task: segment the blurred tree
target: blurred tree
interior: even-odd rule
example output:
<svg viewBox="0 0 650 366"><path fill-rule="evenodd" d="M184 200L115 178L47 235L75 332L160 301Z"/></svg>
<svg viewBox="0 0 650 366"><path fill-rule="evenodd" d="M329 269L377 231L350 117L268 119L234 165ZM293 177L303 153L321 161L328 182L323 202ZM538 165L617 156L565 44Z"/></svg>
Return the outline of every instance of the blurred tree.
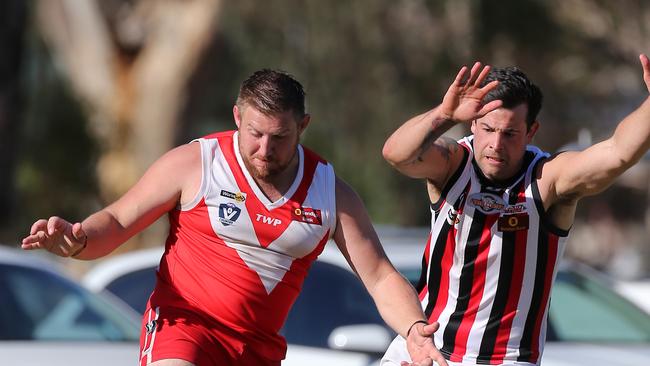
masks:
<svg viewBox="0 0 650 366"><path fill-rule="evenodd" d="M56 0L43 0L38 3L36 14L41 33L86 111L91 132L100 146L100 156L97 168L99 189L104 202L111 202L125 192L154 160L172 147L175 140L178 118L185 101L186 86L206 47L213 37L221 3L215 0L167 1L145 0L138 1L120 0L86 1Z"/></svg>
<svg viewBox="0 0 650 366"><path fill-rule="evenodd" d="M38 2L37 19L57 65L83 103L91 131L103 154L97 167L103 200L109 201L133 183L144 167L171 146L212 131L233 128L231 110L240 81L256 69L269 67L287 70L304 83L308 94L308 110L314 115L303 141L333 163L339 175L359 190L375 222L425 226L430 219L423 182L403 177L385 164L380 153L385 138L406 118L437 105L460 65L479 60L498 66L518 65L540 85L546 97L540 118L543 125L534 142L551 152L574 140L580 129L591 129L594 142L610 134L616 123L646 96L635 54L650 51L650 3L643 0L612 2L601 0L502 0L498 5L486 0L445 0L301 1L297 0L216 2L204 0L131 1L123 0L83 1L53 0ZM69 101L52 111L52 124L76 113ZM452 132L457 136L468 131L462 128ZM35 197L52 200L43 192Z"/></svg>

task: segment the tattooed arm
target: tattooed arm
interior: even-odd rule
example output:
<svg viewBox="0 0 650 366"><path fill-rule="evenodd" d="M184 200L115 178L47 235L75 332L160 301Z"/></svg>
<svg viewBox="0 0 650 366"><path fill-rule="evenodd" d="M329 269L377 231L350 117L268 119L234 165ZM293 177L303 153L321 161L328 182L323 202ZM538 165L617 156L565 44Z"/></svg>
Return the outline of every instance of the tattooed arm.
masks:
<svg viewBox="0 0 650 366"><path fill-rule="evenodd" d="M397 129L386 142L383 149L383 156L394 167L403 174L413 178L425 178L434 182L444 183L449 172L459 165L463 155L454 139L441 136L456 123L449 120L441 119L438 112L439 107L427 112L412 118Z"/></svg>
<svg viewBox="0 0 650 366"><path fill-rule="evenodd" d="M410 119L396 130L388 139L385 144L382 152L385 159L398 170L402 173L412 178L426 178L436 189L441 190L449 177L461 163L463 153L455 141L442 135L457 123L468 123L501 106L501 101L497 100L484 105L482 101L486 94L497 86L496 80L480 88L489 71L489 66L482 67L477 61L472 68L468 77L464 77L468 70L465 66L461 69L438 107Z"/></svg>

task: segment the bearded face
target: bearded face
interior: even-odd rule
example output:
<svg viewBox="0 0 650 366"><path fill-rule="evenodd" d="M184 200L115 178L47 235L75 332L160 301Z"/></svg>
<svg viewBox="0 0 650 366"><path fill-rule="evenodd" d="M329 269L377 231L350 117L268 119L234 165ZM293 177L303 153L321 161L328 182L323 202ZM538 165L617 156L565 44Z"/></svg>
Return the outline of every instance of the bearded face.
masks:
<svg viewBox="0 0 650 366"><path fill-rule="evenodd" d="M269 180L287 170L296 155L296 151L300 136L308 120L308 116L302 121L297 121L295 115L289 111L273 115L267 115L250 106L239 108L235 106L233 111L239 128L239 150L246 168L255 179L264 180Z"/></svg>

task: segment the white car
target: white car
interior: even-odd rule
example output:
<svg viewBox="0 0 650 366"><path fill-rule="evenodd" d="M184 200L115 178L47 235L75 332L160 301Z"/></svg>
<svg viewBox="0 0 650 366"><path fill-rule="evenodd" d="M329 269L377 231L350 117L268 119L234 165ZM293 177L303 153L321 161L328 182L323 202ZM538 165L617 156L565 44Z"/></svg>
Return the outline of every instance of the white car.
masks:
<svg viewBox="0 0 650 366"><path fill-rule="evenodd" d="M618 292L622 294L648 313L650 314L650 282L649 278L644 280L626 281L616 281L614 286Z"/></svg>
<svg viewBox="0 0 650 366"><path fill-rule="evenodd" d="M109 298L91 292L63 275L57 264L41 253L27 252L0 246L0 364L16 366L74 366L89 365L108 366L134 364L138 358L139 316L131 308L116 298Z"/></svg>
<svg viewBox="0 0 650 366"><path fill-rule="evenodd" d="M311 269L281 332L289 344L284 366L303 365L375 365L394 336L393 332L384 324L368 294L333 243L329 243ZM588 268L575 264L565 264L558 273L549 313L548 340L542 361L543 366L650 365L650 317L614 291ZM84 279L84 284L95 291L109 290L142 312L155 281L155 270L164 249L157 248L123 255L106 260L88 273ZM424 229L382 228L378 232L387 254L395 266L413 283L419 279L422 252L428 231Z"/></svg>

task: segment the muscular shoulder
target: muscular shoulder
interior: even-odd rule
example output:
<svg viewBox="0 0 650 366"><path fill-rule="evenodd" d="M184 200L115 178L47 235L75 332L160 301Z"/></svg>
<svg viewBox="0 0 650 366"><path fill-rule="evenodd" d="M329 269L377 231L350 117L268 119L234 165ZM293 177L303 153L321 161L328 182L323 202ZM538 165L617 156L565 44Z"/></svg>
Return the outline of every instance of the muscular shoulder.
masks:
<svg viewBox="0 0 650 366"><path fill-rule="evenodd" d="M380 251L379 241L369 218L362 200L352 187L338 177L336 182L337 222L337 226L334 235L334 239L344 256L351 262L352 268L360 269L356 266L366 259Z"/></svg>
<svg viewBox="0 0 650 366"><path fill-rule="evenodd" d="M171 150L164 155L160 160L164 159L166 164L169 164L177 166L182 169L182 165L192 165L201 164L201 144L197 141L181 145Z"/></svg>
<svg viewBox="0 0 650 366"><path fill-rule="evenodd" d="M355 190L350 185L340 178L336 176L336 203L337 217L345 216L349 216L353 217L357 215L364 214L365 216L365 207L361 198Z"/></svg>
<svg viewBox="0 0 650 366"><path fill-rule="evenodd" d="M542 202L545 213L553 224L560 229L567 230L572 226L579 197L565 194L559 194L558 186L558 178L574 152L564 152L555 155L542 161L537 167L535 175L540 198Z"/></svg>
<svg viewBox="0 0 650 366"><path fill-rule="evenodd" d="M337 176L335 182L336 198L337 208L341 208L346 206L351 200L354 201L360 200L359 196L353 188L346 182Z"/></svg>
<svg viewBox="0 0 650 366"><path fill-rule="evenodd" d="M156 163L165 176L163 178L174 182L180 191L180 203L183 204L192 200L200 188L202 172L201 146L199 142L193 142L176 147L161 157Z"/></svg>
<svg viewBox="0 0 650 366"><path fill-rule="evenodd" d="M178 147L169 151L152 164L137 183L123 196L109 207L114 214L135 220L140 219L142 215L148 215L152 212L160 214L175 207L179 202L183 203L182 198L197 192L197 187L193 193L191 188L200 186L201 172L201 165L200 150L195 143Z"/></svg>
<svg viewBox="0 0 650 366"><path fill-rule="evenodd" d="M577 153L572 151L567 151L555 154L548 158L543 159L538 165L536 169L535 176L542 200L546 209L556 203L571 202L577 199L577 197L571 197L567 195L559 195L558 192L557 186L559 178L564 170L567 169L567 165L570 164L571 158Z"/></svg>

